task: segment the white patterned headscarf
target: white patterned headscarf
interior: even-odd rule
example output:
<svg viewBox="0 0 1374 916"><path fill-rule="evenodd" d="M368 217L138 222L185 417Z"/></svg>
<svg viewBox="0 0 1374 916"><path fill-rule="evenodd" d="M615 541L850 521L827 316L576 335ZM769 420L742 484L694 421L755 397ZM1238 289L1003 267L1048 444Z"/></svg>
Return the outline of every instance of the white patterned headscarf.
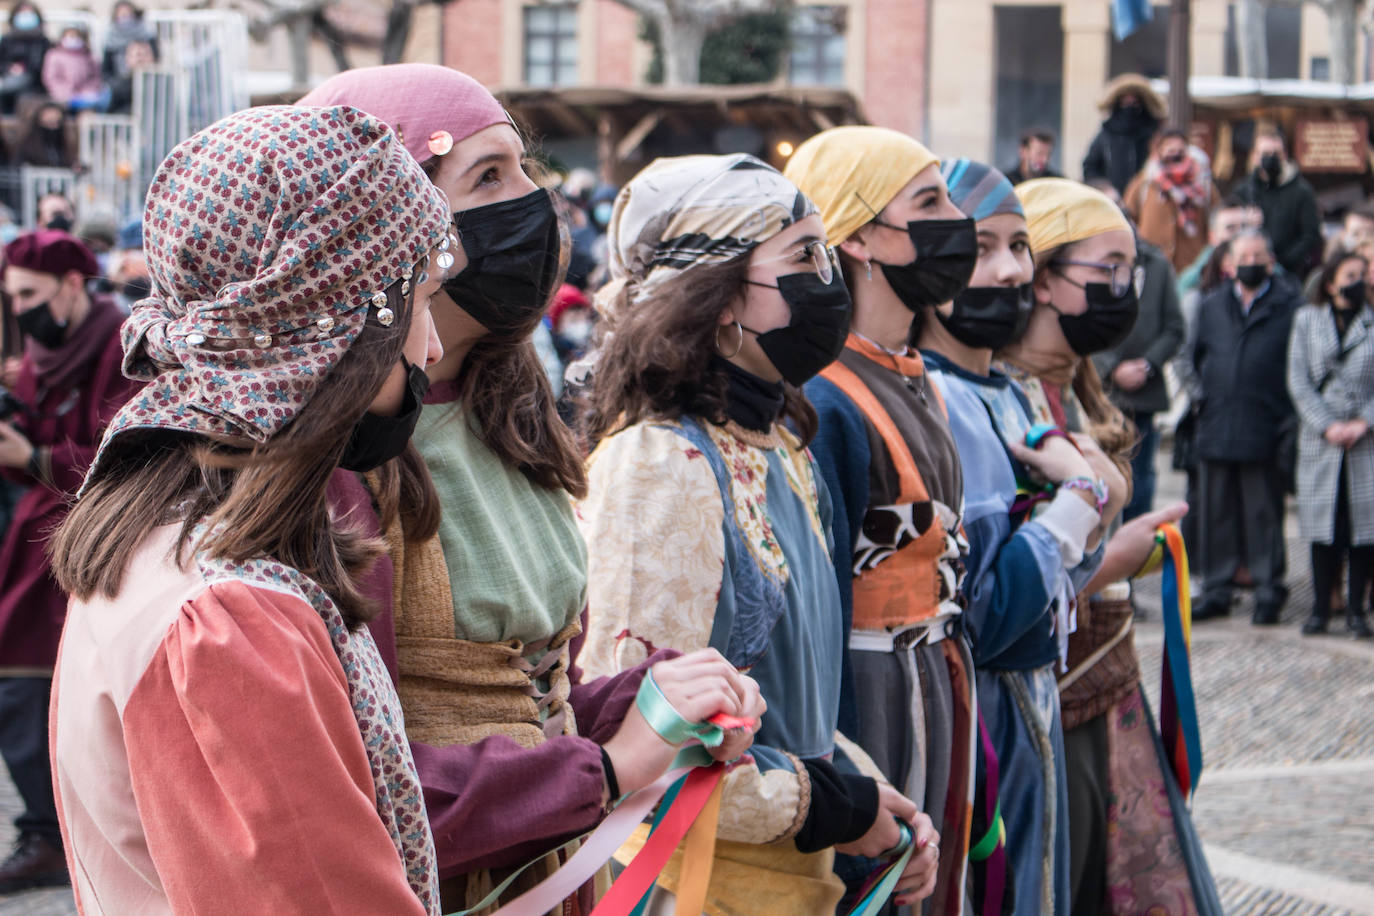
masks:
<svg viewBox="0 0 1374 916"><path fill-rule="evenodd" d="M721 156L699 155L657 159L638 174L618 194L607 232L610 282L597 296L597 308L602 314L643 301L665 282L697 265L731 261L804 218L818 212L814 204L777 170L751 155L735 154Z"/></svg>

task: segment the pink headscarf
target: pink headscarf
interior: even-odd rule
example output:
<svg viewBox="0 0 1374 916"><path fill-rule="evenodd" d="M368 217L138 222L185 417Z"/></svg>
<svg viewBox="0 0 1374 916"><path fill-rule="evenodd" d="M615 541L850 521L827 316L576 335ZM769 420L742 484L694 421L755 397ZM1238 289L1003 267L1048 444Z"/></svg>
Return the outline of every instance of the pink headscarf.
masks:
<svg viewBox="0 0 1374 916"><path fill-rule="evenodd" d="M399 134L407 150L421 164L434 157L444 155L456 144L487 127L512 121L500 103L477 81L455 69L429 64L412 63L353 69L337 74L299 100L300 106L321 107L345 105L361 110L383 121Z"/></svg>

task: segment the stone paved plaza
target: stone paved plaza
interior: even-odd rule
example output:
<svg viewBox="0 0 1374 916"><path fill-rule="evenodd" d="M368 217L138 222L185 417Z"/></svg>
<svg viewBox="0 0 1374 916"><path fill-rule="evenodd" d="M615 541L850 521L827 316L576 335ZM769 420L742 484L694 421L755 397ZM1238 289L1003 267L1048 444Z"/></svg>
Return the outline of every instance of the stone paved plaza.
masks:
<svg viewBox="0 0 1374 916"><path fill-rule="evenodd" d="M1262 630L1250 627L1248 599L1237 607L1230 619L1200 624L1194 629L1193 674L1203 728L1205 769L1195 801L1195 817L1228 914L1251 916L1374 916L1374 643L1357 643L1341 635L1304 639L1296 628L1309 609L1311 593L1305 547L1290 537L1289 582L1293 592L1280 627ZM1161 638L1157 579L1141 589L1138 600L1147 617L1135 634L1149 694L1158 697ZM65 916L76 912L68 890L63 889L0 897L0 916ZM16 799L9 781L0 775L0 843L8 848ZM1159 503L1182 492L1181 481L1173 474L1161 477Z"/></svg>

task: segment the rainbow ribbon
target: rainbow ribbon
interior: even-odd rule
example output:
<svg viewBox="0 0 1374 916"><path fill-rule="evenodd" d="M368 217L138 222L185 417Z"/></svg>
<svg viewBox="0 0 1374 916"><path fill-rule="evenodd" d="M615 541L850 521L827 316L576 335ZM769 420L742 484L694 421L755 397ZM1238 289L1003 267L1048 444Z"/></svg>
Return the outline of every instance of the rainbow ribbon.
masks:
<svg viewBox="0 0 1374 916"><path fill-rule="evenodd" d="M1172 524L1160 525L1156 533L1156 542L1163 554L1162 607L1165 630L1164 661L1161 678L1160 729L1161 739L1176 780L1186 802L1190 802L1203 769L1202 751L1196 704L1190 671L1191 609L1190 579L1187 553L1180 530Z"/></svg>

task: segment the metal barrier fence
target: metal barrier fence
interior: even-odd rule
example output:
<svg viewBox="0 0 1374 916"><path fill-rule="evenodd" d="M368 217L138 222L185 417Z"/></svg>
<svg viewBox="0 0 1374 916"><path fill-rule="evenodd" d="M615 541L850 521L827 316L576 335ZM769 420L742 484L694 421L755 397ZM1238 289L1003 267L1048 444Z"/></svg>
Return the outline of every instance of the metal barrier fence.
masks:
<svg viewBox="0 0 1374 916"><path fill-rule="evenodd" d="M121 224L141 216L143 197L159 164L177 143L249 103L242 82L248 59L248 32L242 15L228 11L148 10L144 19L158 36L159 66L135 73L132 116L83 113L78 118L80 171L23 168L0 174L0 200L22 210L23 225L33 225L37 199L50 190L60 190L71 198L79 215L97 212L114 216ZM78 25L90 31L92 49L100 49L104 23L88 11L52 11L44 14L53 35L66 26Z"/></svg>

